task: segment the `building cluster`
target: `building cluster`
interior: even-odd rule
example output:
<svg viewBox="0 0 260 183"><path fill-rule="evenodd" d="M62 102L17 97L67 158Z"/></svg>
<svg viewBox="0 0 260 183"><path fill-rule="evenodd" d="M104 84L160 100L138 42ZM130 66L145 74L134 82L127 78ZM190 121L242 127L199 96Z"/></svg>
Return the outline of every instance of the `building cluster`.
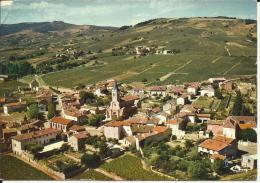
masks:
<svg viewBox="0 0 260 183"><path fill-rule="evenodd" d="M142 147L152 142L159 142L165 139L187 139L188 134L188 125L204 124L207 129L200 129L197 135L204 140L197 145L199 153L209 156L213 162L217 158L227 161L235 158L238 154L238 137L242 130L250 128L256 130L257 122L255 116L229 116L223 120L219 120L213 119L211 113L202 106L196 105L195 101L202 97L209 99L216 95L215 87L216 85L227 92L232 92L234 88L233 81L222 78L211 78L205 83L194 82L181 85L154 86L139 88L128 88L118 84L116 80L109 80L100 82L95 85L88 86L81 90L90 93L99 98L110 98L109 105L105 105L94 106L88 105L81 99L79 90L62 91L58 93L50 89L42 88L36 80L32 81L29 86L30 91L35 93L35 99L38 105L40 112L46 115L48 111L48 104L54 103L58 112L52 118L43 120L29 120L25 119L20 124L11 126L1 122L1 136L7 144L9 142L14 153L19 154L23 154L26 150L27 143L35 143L44 146L59 142L69 145L75 151L84 150L86 147L86 140L92 136L89 130L90 126L87 122L91 115L103 115L104 119L99 124L100 128L92 128L92 130L97 131L101 129L105 139L109 142L114 139L118 141L120 146L125 149L130 148L135 148L142 152ZM0 98L0 104L3 109L2 111L6 116L15 111L27 110L28 106L24 101L9 102L4 98ZM255 168L255 155L247 155L242 157L242 165ZM160 106L155 102L167 98ZM42 152L55 149L57 145L52 148L45 148Z"/></svg>

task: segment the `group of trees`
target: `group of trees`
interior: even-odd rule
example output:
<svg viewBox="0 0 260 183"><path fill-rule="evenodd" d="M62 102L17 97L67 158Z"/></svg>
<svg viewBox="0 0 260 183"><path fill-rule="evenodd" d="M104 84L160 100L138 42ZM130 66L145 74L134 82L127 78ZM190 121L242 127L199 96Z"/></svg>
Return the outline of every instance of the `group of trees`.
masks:
<svg viewBox="0 0 260 183"><path fill-rule="evenodd" d="M42 147L44 146L33 142L27 142L29 143L25 144L24 148L26 148L24 149L30 152L35 155L36 153L42 150L43 150L44 147Z"/></svg>
<svg viewBox="0 0 260 183"><path fill-rule="evenodd" d="M109 104L109 100L106 100L94 95L93 93L84 91L80 91L79 95L80 99L80 101L83 105L85 102L85 104L97 106L101 106Z"/></svg>
<svg viewBox="0 0 260 183"><path fill-rule="evenodd" d="M58 168L58 171L63 172L65 174L73 171L79 168L81 166L73 162L66 162L59 160L58 159L55 163L57 168Z"/></svg>
<svg viewBox="0 0 260 183"><path fill-rule="evenodd" d="M81 157L81 164L84 164L86 167L93 168L97 167L100 163L101 161L100 155L96 154L92 154L86 153Z"/></svg>
<svg viewBox="0 0 260 183"><path fill-rule="evenodd" d="M39 114L39 109L37 104L31 104L29 107L29 108L26 113L27 118L32 119L38 118L40 113Z"/></svg>
<svg viewBox="0 0 260 183"><path fill-rule="evenodd" d="M0 74L3 74L13 76L21 77L26 75L33 74L35 73L35 69L32 66L32 65L27 62L23 62L25 61L21 62L0 62Z"/></svg>
<svg viewBox="0 0 260 183"><path fill-rule="evenodd" d="M51 102L49 102L48 105L48 111L47 118L49 119L53 118L56 114L56 106Z"/></svg>
<svg viewBox="0 0 260 183"><path fill-rule="evenodd" d="M101 114L95 114L97 115L93 115L89 116L88 121L87 119L88 125L93 126L99 126L100 125L100 121L101 122L106 118L105 115Z"/></svg>
<svg viewBox="0 0 260 183"><path fill-rule="evenodd" d="M233 109L232 111L232 115L237 116L248 116L252 115L249 108L244 104L243 97L240 91L237 91L236 94L236 96Z"/></svg>

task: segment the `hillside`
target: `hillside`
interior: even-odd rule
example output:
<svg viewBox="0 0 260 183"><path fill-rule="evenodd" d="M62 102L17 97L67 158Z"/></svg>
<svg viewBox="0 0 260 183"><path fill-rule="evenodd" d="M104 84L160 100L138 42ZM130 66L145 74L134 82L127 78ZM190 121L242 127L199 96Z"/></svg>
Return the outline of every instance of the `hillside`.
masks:
<svg viewBox="0 0 260 183"><path fill-rule="evenodd" d="M5 34L10 34L3 37L0 47L1 62L9 61L10 56L15 56L20 61L26 61L33 65L37 72L47 84L56 86L73 87L80 83L86 84L90 84L104 79L115 78L124 82L131 83L140 82L145 79L148 80L147 85L174 83L180 83L190 81L203 80L214 76L237 77L256 74L256 21L244 20L221 17L207 18L155 19L140 23L134 26L124 26L120 28L89 26L79 26L57 22L57 26L53 26L49 23L46 25L35 25L28 28L15 28L15 24L13 28L5 28ZM154 47L158 50L165 49L170 50L174 50L175 54L166 55L158 54L150 54L147 56L137 56L133 54L136 46L143 46ZM78 56L68 56L65 60L54 57L67 48L72 50L85 53ZM19 30L24 33L19 34ZM42 54L34 54L40 52Z"/></svg>

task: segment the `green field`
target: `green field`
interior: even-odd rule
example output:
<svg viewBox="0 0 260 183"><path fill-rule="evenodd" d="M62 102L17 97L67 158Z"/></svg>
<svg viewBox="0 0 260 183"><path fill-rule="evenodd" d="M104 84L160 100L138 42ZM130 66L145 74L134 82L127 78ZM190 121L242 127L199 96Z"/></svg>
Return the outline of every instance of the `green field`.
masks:
<svg viewBox="0 0 260 183"><path fill-rule="evenodd" d="M103 164L101 167L102 168L109 172L112 172L121 177L127 180L137 180L135 181L142 180L146 181L148 180L152 181L159 180L170 180L166 177L164 177L143 168L141 161L138 157L131 155L127 154L127 155L122 156L108 163Z"/></svg>
<svg viewBox="0 0 260 183"><path fill-rule="evenodd" d="M47 84L55 86L72 87L80 83L85 84L90 84L107 79L113 78L127 83L136 82L140 82L145 79L155 84L156 80L171 72L178 70L160 84L179 83L194 81L201 81L206 80L210 77L216 77L220 76L231 77L238 77L241 75L245 75L256 74L255 58L233 57L228 57L224 56L215 63L210 62L218 57L217 56L197 55L192 55L180 54L178 55L152 55L135 59L131 57L127 56L106 57L101 59L105 64L100 66L90 67L85 67L83 66L71 69L47 74L42 76L42 78Z"/></svg>
<svg viewBox="0 0 260 183"><path fill-rule="evenodd" d="M102 80L113 78L126 83L137 82L147 79L148 81L147 85L170 84L205 80L211 77L223 76L229 78L235 78L247 75L256 75L256 66L257 46L256 41L249 40L248 35L252 33L256 39L256 23L246 24L244 20L236 19L199 18L173 19L168 19L159 19L123 30L107 30L103 28L96 30L85 30L85 33L79 34L73 31L65 36L51 35L53 38L49 39L50 35L43 34L37 38L37 42L33 44L20 42L14 50L5 45L14 38L6 38L5 44L0 45L0 52L3 56L3 60L8 60L9 56L14 55L22 55L31 54L44 45L49 45L48 49L44 49L45 55L35 56L26 60L36 68L41 63L45 63L52 68L54 72L38 72L40 76L47 85L67 87L73 87L79 84L92 84ZM92 54L84 54L80 59L71 58L65 61L64 64L69 64L84 61L86 65L66 67L58 71L56 62L52 63L55 59L58 50L63 49L68 47L82 50L88 53L90 50ZM178 50L176 54L172 55L162 55L150 54L147 56L137 57L133 52L136 46L143 46L154 47L157 49L165 49ZM127 51L112 52L112 48L121 48L125 47ZM30 77L24 77L24 81L28 81ZM91 62L99 63L91 66ZM71 40L74 44L68 44ZM94 55L96 58L90 60ZM31 35L24 36L30 38ZM229 55L227 49L228 49L231 55ZM17 38L24 39L20 38L17 34Z"/></svg>
<svg viewBox="0 0 260 183"><path fill-rule="evenodd" d="M0 162L1 168L0 175L0 179L9 180L51 180L52 178L40 171L34 168L20 160L8 155L5 155L0 157Z"/></svg>
<svg viewBox="0 0 260 183"><path fill-rule="evenodd" d="M92 169L89 169L91 170L87 170L86 172L81 173L81 174L76 176L71 179L76 180L98 180L107 181L114 180L112 179L111 178L106 176L103 174L96 171Z"/></svg>

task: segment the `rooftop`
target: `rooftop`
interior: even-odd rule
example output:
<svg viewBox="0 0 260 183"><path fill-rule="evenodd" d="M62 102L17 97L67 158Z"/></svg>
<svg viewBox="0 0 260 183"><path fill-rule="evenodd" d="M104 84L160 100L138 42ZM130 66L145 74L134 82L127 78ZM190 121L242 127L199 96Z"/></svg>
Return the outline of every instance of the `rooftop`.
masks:
<svg viewBox="0 0 260 183"><path fill-rule="evenodd" d="M51 120L51 122L55 123L64 124L62 125L67 125L73 122L71 121L73 120L69 120L62 117L53 117Z"/></svg>

